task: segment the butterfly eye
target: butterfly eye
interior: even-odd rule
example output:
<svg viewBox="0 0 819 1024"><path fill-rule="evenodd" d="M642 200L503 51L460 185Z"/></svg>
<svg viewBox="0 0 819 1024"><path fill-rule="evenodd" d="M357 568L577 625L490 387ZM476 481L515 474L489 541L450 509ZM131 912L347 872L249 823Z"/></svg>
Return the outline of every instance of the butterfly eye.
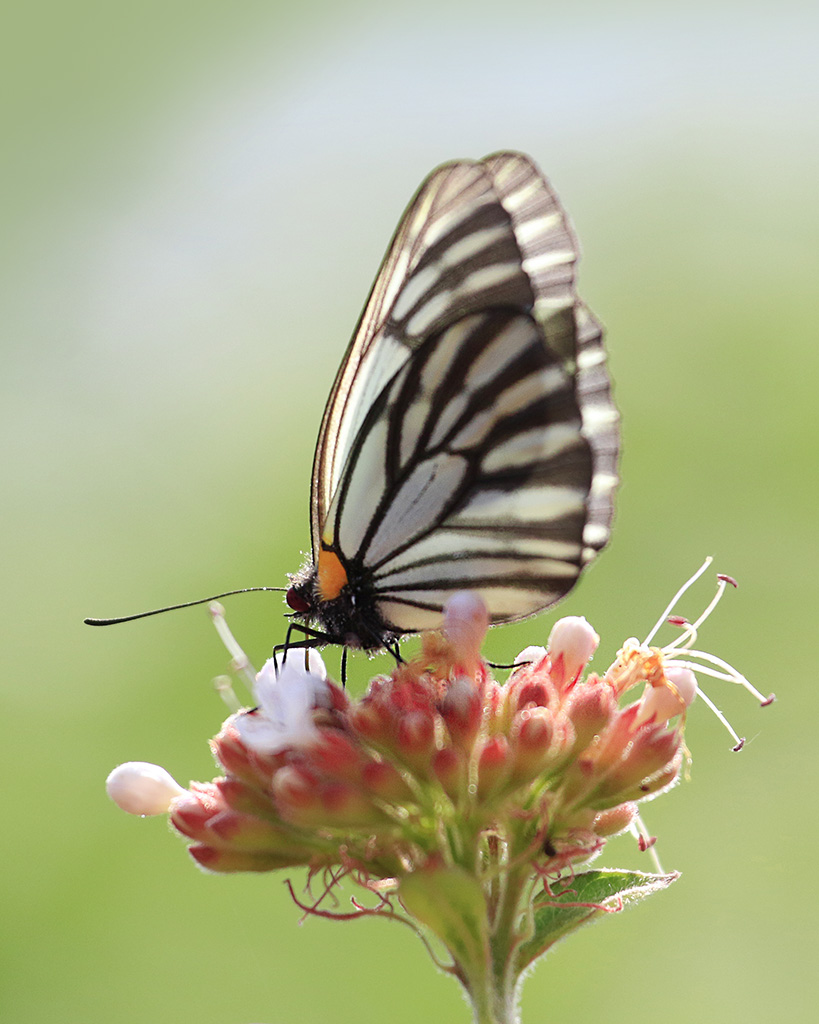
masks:
<svg viewBox="0 0 819 1024"><path fill-rule="evenodd" d="M285 597L286 602L291 609L298 613L307 613L311 608L310 603L299 590L294 587L290 587L287 591Z"/></svg>

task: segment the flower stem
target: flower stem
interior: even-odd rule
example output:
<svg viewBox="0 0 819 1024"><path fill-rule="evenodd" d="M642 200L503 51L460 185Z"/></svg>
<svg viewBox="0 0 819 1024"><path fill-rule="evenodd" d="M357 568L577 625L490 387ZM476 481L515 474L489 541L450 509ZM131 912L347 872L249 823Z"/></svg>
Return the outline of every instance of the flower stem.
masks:
<svg viewBox="0 0 819 1024"><path fill-rule="evenodd" d="M459 974L469 996L473 1011L474 1024L520 1024L517 1009L517 992L520 979L515 975L515 950L519 941L518 927L522 894L527 880L526 872L511 870L503 877L500 889L493 892L493 903L487 898L487 909L490 939L487 957L481 963L459 964ZM494 913L488 910L493 905Z"/></svg>

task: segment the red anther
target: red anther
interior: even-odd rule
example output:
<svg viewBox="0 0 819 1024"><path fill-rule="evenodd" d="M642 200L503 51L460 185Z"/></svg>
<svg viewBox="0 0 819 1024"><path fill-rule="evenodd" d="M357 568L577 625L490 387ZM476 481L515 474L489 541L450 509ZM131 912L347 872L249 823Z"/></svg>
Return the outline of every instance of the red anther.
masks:
<svg viewBox="0 0 819 1024"><path fill-rule="evenodd" d="M638 847L641 852L644 852L654 846L657 840L657 836L651 836L647 837L640 835L638 838Z"/></svg>
<svg viewBox="0 0 819 1024"><path fill-rule="evenodd" d="M776 695L772 692L765 700L761 702L761 707L765 707L770 705L776 701Z"/></svg>
<svg viewBox="0 0 819 1024"><path fill-rule="evenodd" d="M667 623L671 625L680 627L690 625L690 621L683 616L673 615L667 618Z"/></svg>
<svg viewBox="0 0 819 1024"><path fill-rule="evenodd" d="M741 737L739 741L732 749L733 752L738 752L742 750L744 746L746 741L746 737Z"/></svg>
<svg viewBox="0 0 819 1024"><path fill-rule="evenodd" d="M717 579L721 581L725 582L729 584L735 588L738 588L738 582L732 577L728 575L724 574L717 574Z"/></svg>

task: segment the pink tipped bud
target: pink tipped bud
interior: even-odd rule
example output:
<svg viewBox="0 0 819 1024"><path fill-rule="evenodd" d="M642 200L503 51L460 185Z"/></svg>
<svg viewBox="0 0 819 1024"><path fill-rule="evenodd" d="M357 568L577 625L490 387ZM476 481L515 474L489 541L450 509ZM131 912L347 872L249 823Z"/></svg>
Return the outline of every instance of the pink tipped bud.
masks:
<svg viewBox="0 0 819 1024"><path fill-rule="evenodd" d="M532 707L520 711L513 722L511 734L512 778L516 783L528 783L538 778L565 752L560 741L561 735L556 735L554 718L551 712L543 707Z"/></svg>
<svg viewBox="0 0 819 1024"><path fill-rule="evenodd" d="M483 713L482 701L473 681L461 676L449 686L440 705L440 712L454 745L467 753L471 750L481 724Z"/></svg>
<svg viewBox="0 0 819 1024"><path fill-rule="evenodd" d="M478 795L480 799L486 799L498 791L507 779L511 765L508 742L504 736L498 735L487 740L480 754L478 765Z"/></svg>
<svg viewBox="0 0 819 1024"><path fill-rule="evenodd" d="M309 761L311 768L329 777L356 781L360 779L363 767L367 760L360 746L343 733L336 729L323 728L318 730L318 737L310 750Z"/></svg>
<svg viewBox="0 0 819 1024"><path fill-rule="evenodd" d="M304 863L303 859L295 859L275 853L260 853L216 848L203 844L191 845L188 851L193 859L205 870L222 873L257 871L270 871L294 866Z"/></svg>
<svg viewBox="0 0 819 1024"><path fill-rule="evenodd" d="M593 675L585 682L577 686L571 693L564 708L566 714L573 724L576 736L576 751L584 750L594 737L602 732L617 713L617 704L613 691L606 681Z"/></svg>
<svg viewBox="0 0 819 1024"><path fill-rule="evenodd" d="M628 799L638 799L640 795L646 795L666 786L677 775L679 768L677 755L680 747L679 733L669 731L659 726L647 726L638 732L619 764L615 766L595 788L594 795L595 800L602 797L607 802L615 796L619 802ZM601 808L606 804L596 803ZM605 768L605 764L601 764L599 768Z"/></svg>
<svg viewBox="0 0 819 1024"><path fill-rule="evenodd" d="M627 802L598 813L594 819L592 826L593 831L599 836L608 837L616 835L626 830L633 822L637 814L637 805L633 802Z"/></svg>
<svg viewBox="0 0 819 1024"><path fill-rule="evenodd" d="M175 800L171 812L171 821L175 828L184 835L194 839L208 839L210 821L217 815L226 810L227 806L217 785L201 783L192 785L191 790Z"/></svg>
<svg viewBox="0 0 819 1024"><path fill-rule="evenodd" d="M466 766L463 759L456 750L451 747L443 747L435 752L432 761L432 770L447 795L453 802L457 802L466 792Z"/></svg>
<svg viewBox="0 0 819 1024"><path fill-rule="evenodd" d="M641 723L653 718L656 723L661 724L682 713L695 699L697 692L697 682L694 673L688 668L673 666L665 670L664 677L658 685L647 685L640 703L636 722Z"/></svg>
<svg viewBox="0 0 819 1024"><path fill-rule="evenodd" d="M110 773L106 781L106 789L109 796L122 810L134 815L149 816L167 813L172 801L186 792L165 769L157 765L144 762L129 762L119 766Z"/></svg>
<svg viewBox="0 0 819 1024"><path fill-rule="evenodd" d="M564 689L569 687L576 681L583 669L591 658L599 643L599 637L584 617L576 616L569 616L561 619L553 626L549 639L548 648L552 667L551 676L558 687Z"/></svg>
<svg viewBox="0 0 819 1024"><path fill-rule="evenodd" d="M516 673L508 683L506 689L506 704L511 715L528 707L549 707L556 698L553 688L548 683L548 677L533 679L529 671Z"/></svg>
<svg viewBox="0 0 819 1024"><path fill-rule="evenodd" d="M400 757L416 768L424 769L428 767L435 748L435 728L432 713L428 710L416 709L406 713L397 721L395 748Z"/></svg>
<svg viewBox="0 0 819 1024"><path fill-rule="evenodd" d="M447 603L444 612L444 630L454 650L456 657L469 674L473 674L480 660L480 648L489 625L489 618L485 603L479 595L470 591L461 591L454 594Z"/></svg>
<svg viewBox="0 0 819 1024"><path fill-rule="evenodd" d="M315 813L320 816L320 802L318 796L318 778L306 769L295 765L286 765L275 774L272 781L271 792L276 807L283 818L301 824L304 815Z"/></svg>
<svg viewBox="0 0 819 1024"><path fill-rule="evenodd" d="M374 741L379 744L392 746L392 741L389 717L379 700L367 700L351 707L348 716L348 723L355 732L366 740Z"/></svg>

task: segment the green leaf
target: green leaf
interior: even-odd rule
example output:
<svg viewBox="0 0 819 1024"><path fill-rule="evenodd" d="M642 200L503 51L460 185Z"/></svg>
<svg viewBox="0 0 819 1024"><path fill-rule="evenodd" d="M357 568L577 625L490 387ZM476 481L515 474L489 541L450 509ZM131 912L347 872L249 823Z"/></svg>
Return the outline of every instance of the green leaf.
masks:
<svg viewBox="0 0 819 1024"><path fill-rule="evenodd" d="M552 896L542 893L533 901L533 919L534 933L518 950L517 968L520 973L535 960L546 952L554 943L582 925L600 916L621 910L627 905L666 888L679 877L679 873L655 874L611 869L586 871L553 886Z"/></svg>
<svg viewBox="0 0 819 1024"><path fill-rule="evenodd" d="M489 939L484 895L478 880L459 867L436 867L414 872L402 880L399 887L399 896L408 913L429 928L445 945L456 962L468 969L488 963Z"/></svg>

